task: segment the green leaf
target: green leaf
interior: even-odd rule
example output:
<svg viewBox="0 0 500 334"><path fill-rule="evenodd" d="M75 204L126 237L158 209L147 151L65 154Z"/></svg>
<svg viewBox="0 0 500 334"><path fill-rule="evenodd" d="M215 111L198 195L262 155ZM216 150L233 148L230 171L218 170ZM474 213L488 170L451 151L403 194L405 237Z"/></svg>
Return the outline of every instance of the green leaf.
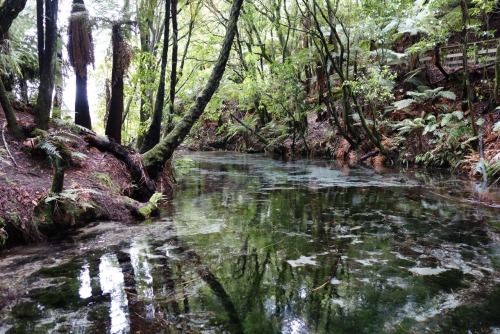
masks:
<svg viewBox="0 0 500 334"><path fill-rule="evenodd" d="M396 107L397 110L404 109L408 107L413 103L416 102L414 99L402 99L404 100L397 101L393 103L394 107Z"/></svg>
<svg viewBox="0 0 500 334"><path fill-rule="evenodd" d="M497 121L494 125L492 131L495 132L500 132L500 121ZM499 106L497 109L500 108Z"/></svg>
<svg viewBox="0 0 500 334"><path fill-rule="evenodd" d="M450 91L443 91L439 92L438 96L439 96L452 100L456 100L456 94Z"/></svg>

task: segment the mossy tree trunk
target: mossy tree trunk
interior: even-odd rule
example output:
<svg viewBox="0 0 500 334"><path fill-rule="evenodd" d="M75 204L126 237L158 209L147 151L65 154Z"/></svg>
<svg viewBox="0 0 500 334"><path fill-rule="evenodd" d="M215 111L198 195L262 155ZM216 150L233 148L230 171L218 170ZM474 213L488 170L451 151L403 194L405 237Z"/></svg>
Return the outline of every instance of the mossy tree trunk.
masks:
<svg viewBox="0 0 500 334"><path fill-rule="evenodd" d="M24 135L18 123L11 105L6 92L5 88L1 79L0 80L0 104L5 113L8 125L10 129L14 135L17 140L24 140Z"/></svg>
<svg viewBox="0 0 500 334"><path fill-rule="evenodd" d="M195 103L170 133L155 146L143 155L145 166L151 178L155 179L163 169L167 161L171 158L174 151L182 142L189 133L192 127L202 114L206 106L219 86L220 82L225 70L226 65L228 61L231 48L236 33L238 17L244 0L234 0L232 5L229 19L226 28L226 32L221 50L219 56L208 81L203 91L196 99Z"/></svg>

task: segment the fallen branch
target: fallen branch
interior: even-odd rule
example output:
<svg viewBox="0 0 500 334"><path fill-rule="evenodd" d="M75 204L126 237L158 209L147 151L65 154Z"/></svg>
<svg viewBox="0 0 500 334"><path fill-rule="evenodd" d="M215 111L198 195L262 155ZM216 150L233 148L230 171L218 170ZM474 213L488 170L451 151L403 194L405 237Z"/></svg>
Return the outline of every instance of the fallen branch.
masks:
<svg viewBox="0 0 500 334"><path fill-rule="evenodd" d="M268 141L254 130L244 123L242 121L232 114L230 114L230 118L231 117L248 130L257 137L257 139L267 146L268 145Z"/></svg>
<svg viewBox="0 0 500 334"><path fill-rule="evenodd" d="M156 187L154 183L147 174L140 155L130 151L125 147L104 137L99 137L92 135L85 136L85 141L90 145L102 151L109 152L113 154L120 161L124 162L131 175L133 185L132 189L125 191L126 195L140 201L147 201L156 191Z"/></svg>
<svg viewBox="0 0 500 334"><path fill-rule="evenodd" d="M4 125L2 129L2 137L4 145L9 156L13 162L16 167L18 167L18 165L10 151L8 147L7 140L6 142L5 135L5 131L6 123L4 123Z"/></svg>
<svg viewBox="0 0 500 334"><path fill-rule="evenodd" d="M358 161L358 163L360 163L366 160L371 157L375 156L379 154L379 150L375 150L373 151L372 151L362 156Z"/></svg>

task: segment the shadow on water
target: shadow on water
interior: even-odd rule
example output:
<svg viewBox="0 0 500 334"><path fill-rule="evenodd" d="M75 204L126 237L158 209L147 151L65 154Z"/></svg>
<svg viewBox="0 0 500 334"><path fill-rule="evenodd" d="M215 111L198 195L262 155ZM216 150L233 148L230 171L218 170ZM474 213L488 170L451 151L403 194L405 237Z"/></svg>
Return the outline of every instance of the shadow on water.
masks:
<svg viewBox="0 0 500 334"><path fill-rule="evenodd" d="M500 331L500 244L497 229L499 214L497 209L472 203L465 192L471 185L466 182L419 172L339 169L324 162L281 162L262 157L226 154L189 154L196 167L180 179L173 202L167 203L161 220L138 226L104 223L83 230L68 244L39 246L12 252L0 260L0 292L19 297L15 304L4 308L0 323L0 333L44 333L51 332L96 333L335 333L484 332ZM19 288L6 288L3 282L14 282Z"/></svg>

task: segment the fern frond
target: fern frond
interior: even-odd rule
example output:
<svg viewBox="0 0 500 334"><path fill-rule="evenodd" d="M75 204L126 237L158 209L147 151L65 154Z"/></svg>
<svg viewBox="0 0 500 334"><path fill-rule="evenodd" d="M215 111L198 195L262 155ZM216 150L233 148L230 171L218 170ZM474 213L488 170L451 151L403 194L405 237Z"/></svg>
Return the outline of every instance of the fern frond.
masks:
<svg viewBox="0 0 500 334"><path fill-rule="evenodd" d="M53 158L62 159L58 149L54 144L49 141L42 139L37 143L37 147L45 152L49 157L49 158Z"/></svg>

